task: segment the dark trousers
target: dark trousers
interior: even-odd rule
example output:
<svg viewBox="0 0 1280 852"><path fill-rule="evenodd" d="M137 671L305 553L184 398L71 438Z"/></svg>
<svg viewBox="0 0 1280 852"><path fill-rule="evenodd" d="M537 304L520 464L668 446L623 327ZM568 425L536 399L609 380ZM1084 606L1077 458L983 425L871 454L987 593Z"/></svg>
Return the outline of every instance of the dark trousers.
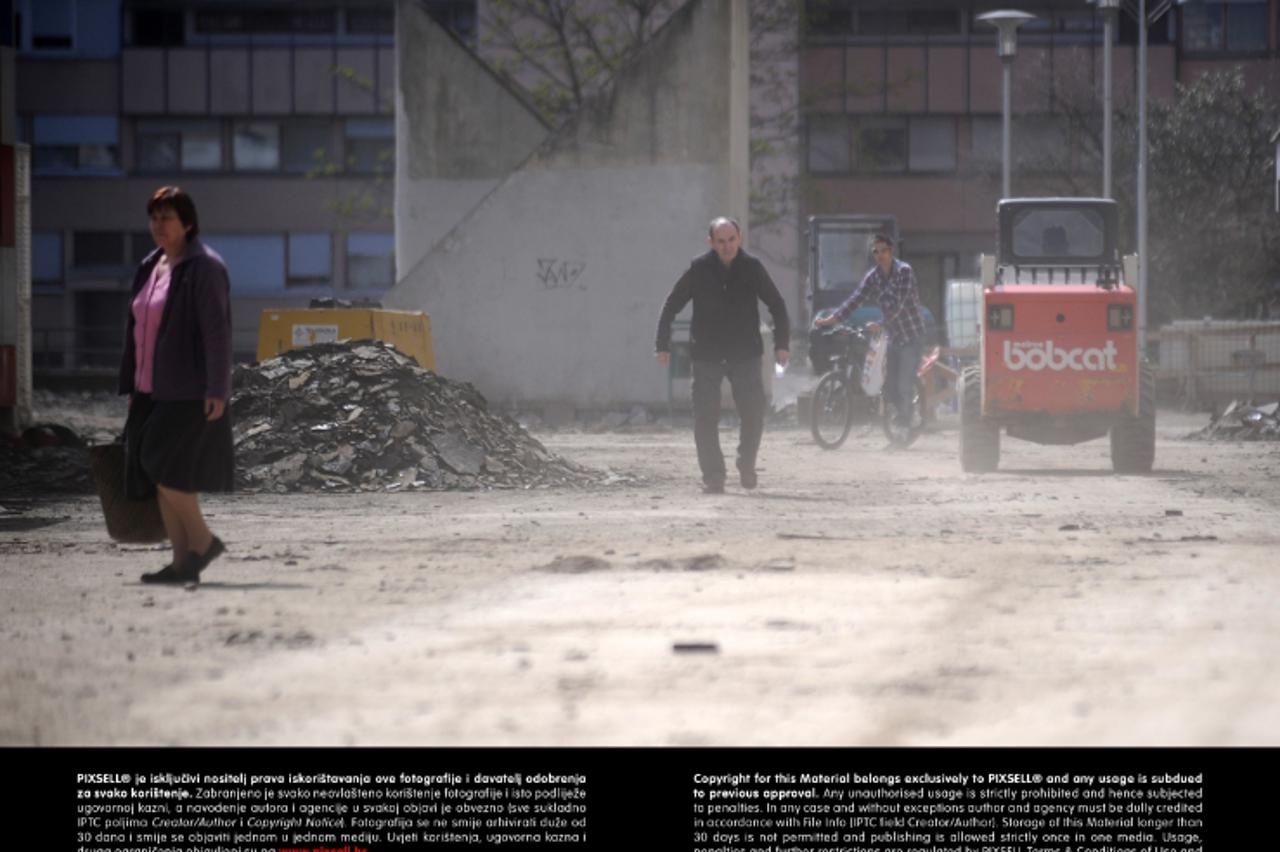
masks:
<svg viewBox="0 0 1280 852"><path fill-rule="evenodd" d="M721 387L725 377L729 380L735 405L741 423L737 456L739 468L754 469L763 431L765 400L760 357L733 361L693 361L692 397L695 423L695 442L703 481L707 483L723 483L727 475L719 439Z"/></svg>
<svg viewBox="0 0 1280 852"><path fill-rule="evenodd" d="M895 345L891 343L888 349L884 392L886 400L896 406L896 421L902 425L910 425L912 416L911 404L915 391L915 380L923 352L922 341L917 340L901 345Z"/></svg>

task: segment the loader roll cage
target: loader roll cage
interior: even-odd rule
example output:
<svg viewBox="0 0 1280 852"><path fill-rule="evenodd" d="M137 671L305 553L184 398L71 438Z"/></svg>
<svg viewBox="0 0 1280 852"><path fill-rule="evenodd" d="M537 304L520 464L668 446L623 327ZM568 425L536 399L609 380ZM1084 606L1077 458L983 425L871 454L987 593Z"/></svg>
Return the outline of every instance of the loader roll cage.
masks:
<svg viewBox="0 0 1280 852"><path fill-rule="evenodd" d="M1111 289L1119 284L1121 276L1121 258L1116 242L1118 210L1115 200L1101 198L1037 198L1033 199L1006 199L999 202L996 284L1077 284Z"/></svg>

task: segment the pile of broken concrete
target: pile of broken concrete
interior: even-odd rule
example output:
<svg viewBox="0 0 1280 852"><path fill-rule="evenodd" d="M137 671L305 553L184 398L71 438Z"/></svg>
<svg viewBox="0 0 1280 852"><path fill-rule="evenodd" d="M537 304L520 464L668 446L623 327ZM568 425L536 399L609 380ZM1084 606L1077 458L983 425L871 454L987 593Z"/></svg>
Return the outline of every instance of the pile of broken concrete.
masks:
<svg viewBox="0 0 1280 852"><path fill-rule="evenodd" d="M512 419L489 411L485 398L469 383L444 379L381 341L365 340L318 344L286 353L258 364L236 367L233 379L232 411L239 487L252 491L372 491L558 487L594 484L615 478L552 454Z"/></svg>
<svg viewBox="0 0 1280 852"><path fill-rule="evenodd" d="M42 423L27 428L18 436L10 438L0 435L0 495L45 496L55 494L86 494L94 492L85 442L81 436L63 425Z"/></svg>
<svg viewBox="0 0 1280 852"><path fill-rule="evenodd" d="M1264 405L1257 405L1238 401L1234 401L1217 417L1212 420L1205 428L1195 433L1191 437L1209 440L1280 440L1280 418L1276 415L1280 407L1280 401Z"/></svg>

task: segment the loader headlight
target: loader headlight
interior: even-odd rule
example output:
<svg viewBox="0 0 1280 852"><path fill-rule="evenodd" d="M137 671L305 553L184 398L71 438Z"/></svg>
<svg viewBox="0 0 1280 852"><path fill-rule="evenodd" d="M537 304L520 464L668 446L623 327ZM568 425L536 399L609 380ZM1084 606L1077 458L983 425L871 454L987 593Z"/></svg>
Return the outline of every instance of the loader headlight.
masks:
<svg viewBox="0 0 1280 852"><path fill-rule="evenodd" d="M1133 327L1133 306L1126 304L1113 304L1108 307L1108 331L1131 331Z"/></svg>
<svg viewBox="0 0 1280 852"><path fill-rule="evenodd" d="M989 330L998 330L1003 331L1012 330L1014 325L1014 309L1013 305L992 304L987 307L987 320L986 325Z"/></svg>

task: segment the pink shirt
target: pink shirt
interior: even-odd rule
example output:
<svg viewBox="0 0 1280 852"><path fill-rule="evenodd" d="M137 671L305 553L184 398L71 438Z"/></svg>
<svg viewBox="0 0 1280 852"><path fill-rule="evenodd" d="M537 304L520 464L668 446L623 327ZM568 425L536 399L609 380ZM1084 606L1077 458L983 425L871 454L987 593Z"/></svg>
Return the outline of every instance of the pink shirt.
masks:
<svg viewBox="0 0 1280 852"><path fill-rule="evenodd" d="M134 342L137 363L134 378L135 391L141 393L151 393L153 389L154 354L160 325L169 290L171 268L167 265L161 270L161 264L157 263L147 283L132 301L132 311L135 323L134 332Z"/></svg>

